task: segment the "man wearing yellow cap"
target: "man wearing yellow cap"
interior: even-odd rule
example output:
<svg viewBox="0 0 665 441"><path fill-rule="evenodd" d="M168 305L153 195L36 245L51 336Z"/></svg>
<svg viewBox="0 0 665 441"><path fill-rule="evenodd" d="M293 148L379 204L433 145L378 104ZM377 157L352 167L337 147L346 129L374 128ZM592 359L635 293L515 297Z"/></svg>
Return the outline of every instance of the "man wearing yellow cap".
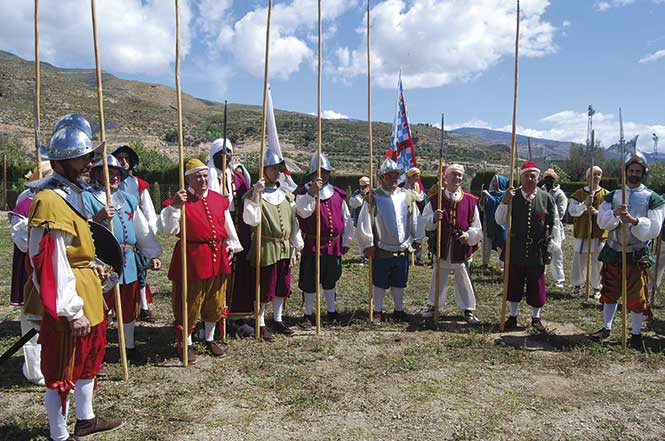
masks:
<svg viewBox="0 0 665 441"><path fill-rule="evenodd" d="M420 169L416 167L412 167L406 171L406 179L404 184L404 188L413 192L416 197L416 203L421 214L428 201L427 196L421 187L421 173ZM423 250L421 247L419 250L414 253L415 263L417 265L422 265L424 264L422 256Z"/></svg>
<svg viewBox="0 0 665 441"><path fill-rule="evenodd" d="M214 341L215 326L225 313L225 296L227 278L231 271L229 261L232 254L242 250L228 209L229 203L227 198L208 189L208 167L198 159L192 159L187 162L185 174L188 188L175 193L173 198L164 202L165 207L160 214L157 225L160 232L173 235L179 235L179 239L174 248L168 275L173 284L173 307L175 319L178 327L177 334L178 354L182 357L181 347L183 336L181 312L181 291L182 283L187 283L188 327L187 331L188 361L193 364L196 360L192 345L191 334L200 316L204 319L205 344L209 353L216 357L224 356L225 350ZM181 256L182 238L180 234L180 210L184 205L186 212L187 281L182 280Z"/></svg>
<svg viewBox="0 0 665 441"><path fill-rule="evenodd" d="M561 289L564 287L565 277L563 262L562 244L565 237L562 220L566 212L568 201L566 196L558 183L558 176L554 169L550 168L543 173L542 185L543 189L551 195L556 205L559 220L553 225L551 245L551 263L550 265L552 277L554 279L556 288Z"/></svg>

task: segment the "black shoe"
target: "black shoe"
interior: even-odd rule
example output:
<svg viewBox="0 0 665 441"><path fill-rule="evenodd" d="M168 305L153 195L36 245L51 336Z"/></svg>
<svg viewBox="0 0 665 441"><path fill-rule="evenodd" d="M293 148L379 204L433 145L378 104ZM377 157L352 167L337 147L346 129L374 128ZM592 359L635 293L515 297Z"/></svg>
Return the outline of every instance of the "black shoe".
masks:
<svg viewBox="0 0 665 441"><path fill-rule="evenodd" d="M339 323L339 315L337 311L331 312L327 311L326 320L330 323Z"/></svg>
<svg viewBox="0 0 665 441"><path fill-rule="evenodd" d="M532 320L531 325L534 329L540 333L546 333L546 329L539 318L533 316Z"/></svg>
<svg viewBox="0 0 665 441"><path fill-rule="evenodd" d="M272 328L274 333L278 333L289 336L293 334L295 332L287 326L282 322L275 321Z"/></svg>
<svg viewBox="0 0 665 441"><path fill-rule="evenodd" d="M383 320L383 316L382 312L378 311L373 311L372 317L372 323L376 324L380 324Z"/></svg>
<svg viewBox="0 0 665 441"><path fill-rule="evenodd" d="M599 341L605 340L609 338L611 335L611 331L605 328L603 328L593 333L589 336L592 340Z"/></svg>
<svg viewBox="0 0 665 441"><path fill-rule="evenodd" d="M513 330L517 328L517 316L509 316L509 318L505 321L504 326L504 331L508 331Z"/></svg>
<svg viewBox="0 0 665 441"><path fill-rule="evenodd" d="M409 318L408 319L408 314L404 311L400 311L394 310L392 317L393 321L398 322L408 322Z"/></svg>
<svg viewBox="0 0 665 441"><path fill-rule="evenodd" d="M315 318L313 315L309 315L305 314L303 317L302 321L298 322L298 326L304 330L311 330L315 325Z"/></svg>
<svg viewBox="0 0 665 441"><path fill-rule="evenodd" d="M630 338L628 342L628 346L641 352L644 351L644 346L642 336L641 334L631 334Z"/></svg>

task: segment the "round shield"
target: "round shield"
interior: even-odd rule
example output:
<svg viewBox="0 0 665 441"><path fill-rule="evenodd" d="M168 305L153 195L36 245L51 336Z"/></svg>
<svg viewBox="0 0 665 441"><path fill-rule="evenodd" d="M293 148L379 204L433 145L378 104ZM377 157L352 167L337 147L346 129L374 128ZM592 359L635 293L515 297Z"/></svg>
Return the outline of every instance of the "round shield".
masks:
<svg viewBox="0 0 665 441"><path fill-rule="evenodd" d="M89 220L88 222L92 235L96 251L96 257L104 263L112 267L119 277L123 270L123 256L121 248L117 240L108 228L99 223Z"/></svg>

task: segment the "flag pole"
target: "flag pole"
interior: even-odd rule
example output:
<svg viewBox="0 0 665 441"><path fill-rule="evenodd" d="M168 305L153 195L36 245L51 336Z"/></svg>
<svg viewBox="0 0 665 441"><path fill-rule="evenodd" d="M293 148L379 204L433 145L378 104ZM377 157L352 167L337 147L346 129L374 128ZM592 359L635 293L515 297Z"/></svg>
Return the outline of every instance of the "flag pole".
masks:
<svg viewBox="0 0 665 441"><path fill-rule="evenodd" d="M369 173L370 187L369 198L367 202L368 206L368 212L371 218L373 200L372 195L374 178L373 173L373 149L372 126L371 103L371 67L370 22L370 6L371 0L368 0L367 5L367 81L368 87L367 91L368 107L368 135L369 157ZM370 323L373 319L373 257L368 256L368 297L369 317Z"/></svg>
<svg viewBox="0 0 665 441"><path fill-rule="evenodd" d="M587 207L588 222L587 249L586 274L586 283L585 300L588 301L590 296L590 283L591 261L591 248L593 224L592 216L588 211L590 207ZM593 171L595 164L594 152L595 138L595 131L591 130L591 142L590 146L591 158L591 164L589 180L589 192L592 199L592 205L593 203L595 195L593 189Z"/></svg>
<svg viewBox="0 0 665 441"><path fill-rule="evenodd" d="M317 179L321 179L322 145L321 92L321 88L322 65L321 61L322 45L322 21L321 0L318 0L318 61L317 90ZM320 277L321 267L320 263L321 255L320 251L321 243L321 211L320 207L321 201L321 196L320 191L317 193L315 211L316 209L316 262L315 269L316 275L315 279L316 287L316 336L320 335L321 329L321 298Z"/></svg>
<svg viewBox="0 0 665 441"><path fill-rule="evenodd" d="M186 367L189 365L188 354L188 342L189 332L188 313L187 256L186 237L187 239L186 218L186 213L185 204L180 208L181 214L180 236L181 250L181 271L180 292L182 323L183 328L182 335L182 342L181 346L183 366ZM175 82L176 88L178 136L179 168L179 182L180 190L185 190L185 166L183 132L182 99L181 92L180 67L180 38L179 0L175 0L176 28L175 40L176 45Z"/></svg>
<svg viewBox="0 0 665 441"><path fill-rule="evenodd" d="M35 86L34 109L35 113L34 117L35 131L35 146L36 152L37 172L40 179L42 178L42 170L40 166L41 162L40 142L39 138L40 128L40 91L41 87L40 76L39 38L39 0L35 0L34 5L34 41L35 63Z"/></svg>
<svg viewBox="0 0 665 441"><path fill-rule="evenodd" d="M512 127L512 140L511 159L509 187L508 191L513 189L514 172L516 165L516 127L518 94L519 66L519 42L520 20L520 9L519 0L517 0L516 17L515 59L514 66L514 91L513 104ZM510 266L511 233L512 219L512 197L508 203L507 222L507 233L505 247L503 293L503 298L501 308L499 328L502 333L505 328L505 320L507 304Z"/></svg>
<svg viewBox="0 0 665 441"><path fill-rule="evenodd" d="M626 277L627 261L627 238L626 225L623 221L621 224L621 236L622 248L621 252L622 256L621 279L622 309L622 349L626 350L627 344L627 281ZM622 178L622 205L626 205L626 178L625 155L625 144L621 108L619 108L620 131L620 135Z"/></svg>
<svg viewBox="0 0 665 441"><path fill-rule="evenodd" d="M98 40L96 16L96 0L91 0L91 5L92 23L94 47L96 74L97 96L99 119L100 141L103 147L103 158L102 156L106 203L108 205L112 205L108 164L108 151L106 142L102 82L100 55ZM128 369L125 345L124 323L123 322L121 298L119 284L114 285L114 294L116 306L116 314L119 342L119 350L120 354L124 381L128 380ZM108 223L109 230L113 233L113 219L110 219Z"/></svg>
<svg viewBox="0 0 665 441"><path fill-rule="evenodd" d="M263 102L262 107L262 118L261 139L258 166L258 180L263 179L263 175L264 153L266 145L266 114L268 86L269 62L270 24L272 8L272 0L268 0L265 52L264 67ZM260 196L258 200L259 212L259 221L256 227L255 240L256 247L255 266L255 335L257 339L260 338L260 309L261 305L260 286L260 282L261 268L260 263L261 259L262 215L262 199Z"/></svg>
<svg viewBox="0 0 665 441"><path fill-rule="evenodd" d="M437 239L435 277L435 284L434 311L433 315L434 327L438 328L440 301L439 303L440 287L440 270L441 250L442 228L442 220L437 221L437 230L436 235ZM442 204L443 182L443 163L444 141L444 115L442 112L441 119L441 131L439 155L438 178L437 209L441 210Z"/></svg>

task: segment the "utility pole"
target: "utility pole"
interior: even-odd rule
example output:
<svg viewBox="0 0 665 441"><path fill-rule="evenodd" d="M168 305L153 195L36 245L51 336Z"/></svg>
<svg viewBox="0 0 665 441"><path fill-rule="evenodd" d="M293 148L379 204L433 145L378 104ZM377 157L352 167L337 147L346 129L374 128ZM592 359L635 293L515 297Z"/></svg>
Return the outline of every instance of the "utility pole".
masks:
<svg viewBox="0 0 665 441"><path fill-rule="evenodd" d="M596 112L590 104L588 110L587 136L586 143L589 154L592 155L595 151L595 146L591 145L592 141L591 135L593 128L592 122L593 116Z"/></svg>
<svg viewBox="0 0 665 441"><path fill-rule="evenodd" d="M654 156L655 160L658 160L658 142L659 138L656 133L653 133L652 135L652 139L654 143L654 149L653 147Z"/></svg>

